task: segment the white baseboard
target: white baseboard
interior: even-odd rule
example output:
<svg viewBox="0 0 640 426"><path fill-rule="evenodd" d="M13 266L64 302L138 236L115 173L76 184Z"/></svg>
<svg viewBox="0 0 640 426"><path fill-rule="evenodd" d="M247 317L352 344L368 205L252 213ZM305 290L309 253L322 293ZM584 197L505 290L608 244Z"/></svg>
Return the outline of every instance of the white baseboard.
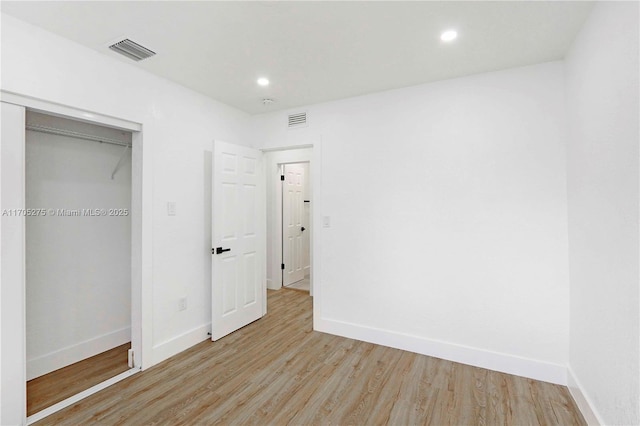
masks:
<svg viewBox="0 0 640 426"><path fill-rule="evenodd" d="M270 279L266 279L267 289L274 290L279 290L281 287L279 283L274 282L274 280Z"/></svg>
<svg viewBox="0 0 640 426"><path fill-rule="evenodd" d="M570 366L567 367L567 386L576 403L587 423L591 426L597 426L606 424L601 419L601 417L594 408L592 403L583 390L583 388Z"/></svg>
<svg viewBox="0 0 640 426"><path fill-rule="evenodd" d="M180 335L158 344L153 347L152 365L155 365L211 337L207 334L211 331L211 324L209 323L195 328Z"/></svg>
<svg viewBox="0 0 640 426"><path fill-rule="evenodd" d="M127 327L60 349L27 361L27 381L82 360L93 356L113 348L131 341L131 327Z"/></svg>
<svg viewBox="0 0 640 426"><path fill-rule="evenodd" d="M461 363L561 385L567 385L566 366L527 358L470 347L453 343L423 338L417 336L389 331L335 320L322 319L314 322L314 329L319 331L368 342Z"/></svg>

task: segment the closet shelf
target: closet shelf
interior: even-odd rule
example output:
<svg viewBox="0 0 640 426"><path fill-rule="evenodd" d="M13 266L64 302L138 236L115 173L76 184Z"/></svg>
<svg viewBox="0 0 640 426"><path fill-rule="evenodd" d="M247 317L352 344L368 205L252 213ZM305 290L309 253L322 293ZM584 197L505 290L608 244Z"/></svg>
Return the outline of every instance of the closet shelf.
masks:
<svg viewBox="0 0 640 426"><path fill-rule="evenodd" d="M31 131L75 138L116 145L128 147L131 147L131 143L106 137L102 137L73 131L46 126L31 124L27 124L26 129Z"/></svg>

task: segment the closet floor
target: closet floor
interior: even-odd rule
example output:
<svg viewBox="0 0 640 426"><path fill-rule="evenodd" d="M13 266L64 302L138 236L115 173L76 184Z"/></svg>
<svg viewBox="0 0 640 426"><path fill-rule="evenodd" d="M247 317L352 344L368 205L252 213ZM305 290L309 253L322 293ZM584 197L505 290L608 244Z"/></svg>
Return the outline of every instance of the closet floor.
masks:
<svg viewBox="0 0 640 426"><path fill-rule="evenodd" d="M92 387L104 381L128 370L128 350L131 346L129 342L120 346L31 380L27 382L27 415L30 416L63 400Z"/></svg>

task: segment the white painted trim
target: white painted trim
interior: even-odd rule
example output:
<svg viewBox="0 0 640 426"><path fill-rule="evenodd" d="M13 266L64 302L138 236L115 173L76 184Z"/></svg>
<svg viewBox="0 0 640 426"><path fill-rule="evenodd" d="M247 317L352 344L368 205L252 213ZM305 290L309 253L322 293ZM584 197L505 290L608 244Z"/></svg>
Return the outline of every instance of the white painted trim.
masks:
<svg viewBox="0 0 640 426"><path fill-rule="evenodd" d="M131 220L132 230L131 235L132 241L131 264L132 294L131 300L132 306L132 348L134 352L134 365L140 366L143 370L153 365L152 361L153 333L153 233L153 159L151 147L149 142L144 142L144 133L141 131L132 133L132 213Z"/></svg>
<svg viewBox="0 0 640 426"><path fill-rule="evenodd" d="M110 116L91 111L76 108L58 103L40 99L4 90L0 90L0 101L22 106L34 111L65 118L70 118L89 123L98 123L101 125L134 132L142 131L141 124L120 118Z"/></svg>
<svg viewBox="0 0 640 426"><path fill-rule="evenodd" d="M26 361L25 280L25 216L2 216L0 221L2 225L2 238L0 246L0 267L2 302L0 313L2 317L2 328L0 335L3 350L0 377L2 416L0 424L24 424L26 420ZM25 207L25 107L2 102L2 136L0 140L2 187L0 191L0 209L20 209Z"/></svg>
<svg viewBox="0 0 640 426"><path fill-rule="evenodd" d="M113 348L124 344L130 341L131 337L131 327L125 327L118 330L95 337L60 349L29 360L27 360L27 381L56 370L101 353Z"/></svg>
<svg viewBox="0 0 640 426"><path fill-rule="evenodd" d="M260 150L264 153L274 152L281 151L297 150L298 149L313 148L314 144L300 144L298 145L293 145L280 147L266 148L261 148Z"/></svg>
<svg viewBox="0 0 640 426"><path fill-rule="evenodd" d="M158 344L153 347L153 365L157 364L203 341L210 339L209 333L211 329L211 322L197 327L170 339Z"/></svg>
<svg viewBox="0 0 640 426"><path fill-rule="evenodd" d="M267 184L264 178L266 174L266 161L264 153L259 149L259 168L258 172L260 177L258 178L259 198L258 216L260 220L256 227L259 231L258 247L262 247L263 249L259 259L259 279L262 284L262 318L267 314L267 251L266 253L267 245ZM211 326L211 337L213 341L213 330Z"/></svg>
<svg viewBox="0 0 640 426"><path fill-rule="evenodd" d="M0 421L2 421L2 387L2 339L0 339ZM2 270L2 262L0 259L0 333L2 330ZM0 144L0 190L2 187L2 144ZM0 242L2 241L2 221L0 218ZM0 197L0 209L2 209L2 197ZM0 112L0 122L2 122L2 112ZM2 253L2 248L0 243L0 254Z"/></svg>
<svg viewBox="0 0 640 426"><path fill-rule="evenodd" d="M310 238L311 251L310 255L311 263L310 286L310 295L313 296L313 326L315 330L318 330L316 323L320 321L322 313L322 268L321 257L322 237L325 230L322 226L322 216L327 213L323 212L322 207L323 194L321 185L322 181L322 136L318 134L318 139L313 145L311 165L311 181L313 201L311 204L311 216L312 228Z"/></svg>
<svg viewBox="0 0 640 426"><path fill-rule="evenodd" d="M601 417L596 410L594 405L583 390L584 389L575 374L570 365L567 368L567 386L573 398L586 421L591 426L597 426L605 424Z"/></svg>
<svg viewBox="0 0 640 426"><path fill-rule="evenodd" d="M116 376L98 384L82 392L72 396L31 416L27 417L26 424L30 425L39 421L52 414L70 406L85 398L94 394L139 372L140 369L135 368L124 372Z"/></svg>
<svg viewBox="0 0 640 426"><path fill-rule="evenodd" d="M274 176L269 176L267 179L268 184L273 188L275 197L271 197L270 202L274 202L273 225L274 223L272 238L272 258L274 263L273 267L275 283L275 288L280 289L284 287L284 271L281 265L284 261L282 250L283 250L283 215L282 211L284 182ZM272 162L278 169L278 175L283 176L285 172L283 164ZM275 185L270 184L273 178L275 181Z"/></svg>
<svg viewBox="0 0 640 426"><path fill-rule="evenodd" d="M319 331L399 349L492 370L566 386L567 379L565 366L467 346L448 342L429 339L408 334L395 332L331 319L314 320L314 329Z"/></svg>

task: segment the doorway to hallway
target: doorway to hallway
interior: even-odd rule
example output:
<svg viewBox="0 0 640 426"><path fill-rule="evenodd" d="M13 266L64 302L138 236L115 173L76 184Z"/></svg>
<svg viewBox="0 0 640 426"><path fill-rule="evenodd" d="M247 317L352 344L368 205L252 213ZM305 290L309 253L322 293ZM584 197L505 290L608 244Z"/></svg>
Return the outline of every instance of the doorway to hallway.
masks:
<svg viewBox="0 0 640 426"><path fill-rule="evenodd" d="M282 217L282 283L284 287L310 292L310 273L311 269L310 244L311 220L310 207L311 201L310 162L280 164L281 169Z"/></svg>

